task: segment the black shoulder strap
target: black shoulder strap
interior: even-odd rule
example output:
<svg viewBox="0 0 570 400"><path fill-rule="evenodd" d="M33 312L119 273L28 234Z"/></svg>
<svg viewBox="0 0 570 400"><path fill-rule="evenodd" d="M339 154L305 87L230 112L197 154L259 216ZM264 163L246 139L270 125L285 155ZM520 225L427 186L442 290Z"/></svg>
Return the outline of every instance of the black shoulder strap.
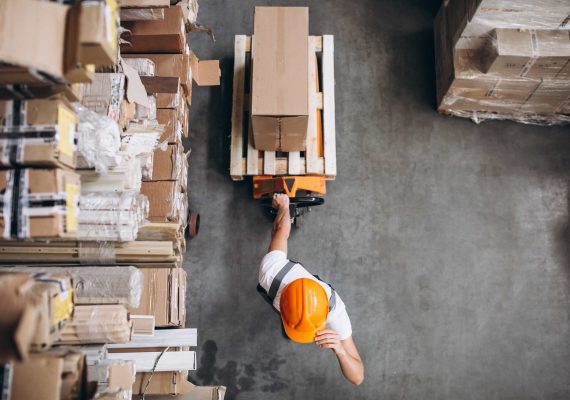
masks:
<svg viewBox="0 0 570 400"><path fill-rule="evenodd" d="M268 292L268 296L272 302L275 298L284 278L296 264L296 263L292 261L288 261L288 262L278 273L273 280Z"/></svg>
<svg viewBox="0 0 570 400"><path fill-rule="evenodd" d="M329 286L331 290L331 295L329 299L329 312L331 312L334 308L336 305L336 292L334 288L327 282L323 280L317 275L313 275L315 278Z"/></svg>

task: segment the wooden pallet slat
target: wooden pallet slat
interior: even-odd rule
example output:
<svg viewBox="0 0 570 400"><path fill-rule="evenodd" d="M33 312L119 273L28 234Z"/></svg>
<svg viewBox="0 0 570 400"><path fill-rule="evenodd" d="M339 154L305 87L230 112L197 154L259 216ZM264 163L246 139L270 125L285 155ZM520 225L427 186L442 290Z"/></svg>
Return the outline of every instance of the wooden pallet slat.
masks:
<svg viewBox="0 0 570 400"><path fill-rule="evenodd" d="M235 50L233 88L233 101L232 114L230 172L232 179L239 180L243 179L242 159L243 139L244 98L245 80L246 46L246 35L235 35Z"/></svg>
<svg viewBox="0 0 570 400"><path fill-rule="evenodd" d="M266 175L275 175L275 152L273 151L265 151L264 153L263 166L263 173Z"/></svg>
<svg viewBox="0 0 570 400"><path fill-rule="evenodd" d="M323 79L323 122L325 175L330 176L336 176L337 172L336 162L335 105L335 92L334 69L334 41L332 35L323 35L323 55L322 59Z"/></svg>

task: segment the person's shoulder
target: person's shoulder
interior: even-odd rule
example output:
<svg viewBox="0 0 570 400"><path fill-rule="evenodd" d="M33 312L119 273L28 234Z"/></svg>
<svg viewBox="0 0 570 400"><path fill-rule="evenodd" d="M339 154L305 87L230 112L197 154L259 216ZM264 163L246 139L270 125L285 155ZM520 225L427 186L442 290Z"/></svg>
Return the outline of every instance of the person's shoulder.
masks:
<svg viewBox="0 0 570 400"><path fill-rule="evenodd" d="M274 267L282 267L287 261L287 255L282 251L278 250L274 250L266 254L263 258L261 262L261 269L266 270L270 269Z"/></svg>

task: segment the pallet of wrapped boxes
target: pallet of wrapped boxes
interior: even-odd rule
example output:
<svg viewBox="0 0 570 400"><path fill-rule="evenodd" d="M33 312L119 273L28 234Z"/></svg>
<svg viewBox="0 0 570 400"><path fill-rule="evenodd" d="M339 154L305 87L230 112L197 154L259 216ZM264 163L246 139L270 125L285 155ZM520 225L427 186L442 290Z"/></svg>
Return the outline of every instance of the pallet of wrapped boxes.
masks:
<svg viewBox="0 0 570 400"><path fill-rule="evenodd" d="M438 109L441 113L470 118L477 122L487 119L509 119L525 123L550 124L561 124L570 122L570 26L568 17L570 13L570 3L551 0L472 0L450 0L443 3L434 21Z"/></svg>

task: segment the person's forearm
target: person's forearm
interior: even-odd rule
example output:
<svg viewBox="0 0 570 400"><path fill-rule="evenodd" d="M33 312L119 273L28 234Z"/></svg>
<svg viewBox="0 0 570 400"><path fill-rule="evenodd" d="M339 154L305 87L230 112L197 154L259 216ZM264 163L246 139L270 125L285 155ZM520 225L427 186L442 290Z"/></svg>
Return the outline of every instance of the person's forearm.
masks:
<svg viewBox="0 0 570 400"><path fill-rule="evenodd" d="M364 368L362 362L358 359L352 356L345 351L343 352L337 352L336 355L340 365L341 370L346 379L352 383L356 385L360 385L364 378Z"/></svg>
<svg viewBox="0 0 570 400"><path fill-rule="evenodd" d="M273 225L272 234L272 240L269 247L269 251L280 250L287 253L287 242L290 234L291 226L291 222L289 209L288 207L279 209Z"/></svg>

